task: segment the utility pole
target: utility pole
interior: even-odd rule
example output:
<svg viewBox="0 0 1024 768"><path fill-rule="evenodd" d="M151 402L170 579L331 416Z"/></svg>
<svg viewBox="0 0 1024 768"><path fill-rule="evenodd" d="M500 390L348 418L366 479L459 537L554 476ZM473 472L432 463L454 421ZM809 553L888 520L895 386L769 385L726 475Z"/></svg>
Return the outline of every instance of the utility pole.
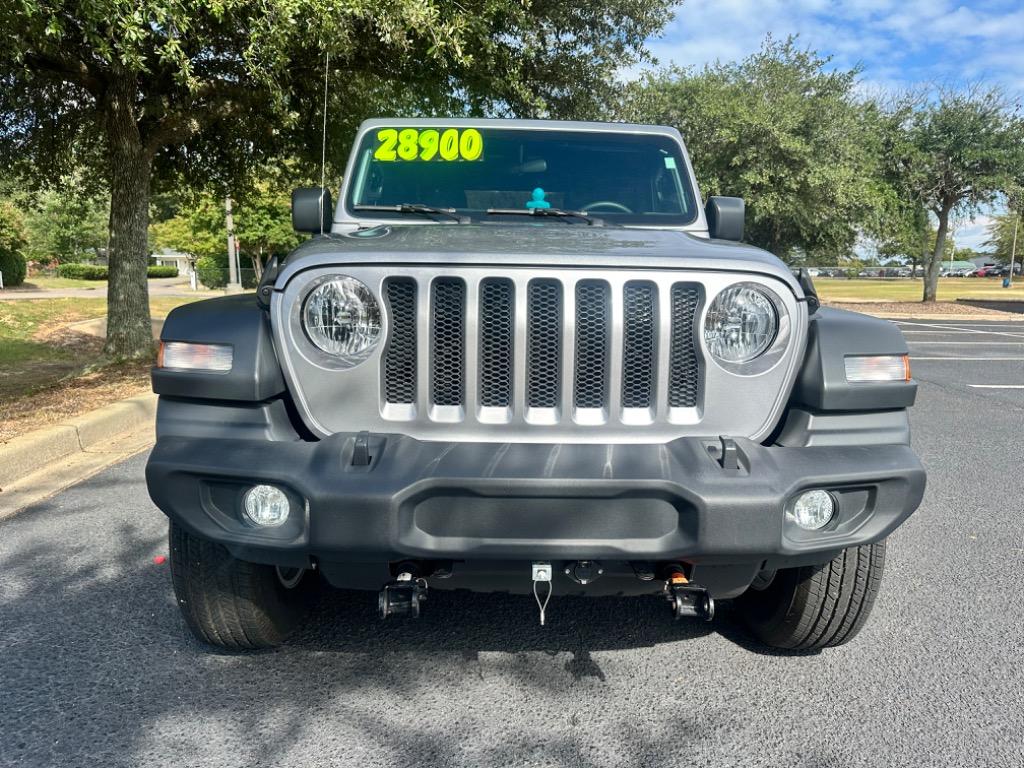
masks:
<svg viewBox="0 0 1024 768"><path fill-rule="evenodd" d="M1015 257L1019 219L1019 214L1015 213L1014 230L1013 240L1011 252L1011 258L1009 274L1009 282L1008 287L1012 286L1014 273L1015 261Z"/></svg>
<svg viewBox="0 0 1024 768"><path fill-rule="evenodd" d="M228 283L226 289L226 293L240 293L242 289L239 279L239 274L232 211L232 201L230 197L225 197L225 204L228 254L229 276Z"/></svg>

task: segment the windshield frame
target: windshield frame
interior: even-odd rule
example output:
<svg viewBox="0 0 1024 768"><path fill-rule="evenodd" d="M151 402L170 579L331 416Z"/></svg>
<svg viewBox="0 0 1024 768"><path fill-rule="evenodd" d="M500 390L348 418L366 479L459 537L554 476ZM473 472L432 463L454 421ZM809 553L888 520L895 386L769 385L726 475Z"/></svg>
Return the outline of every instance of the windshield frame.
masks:
<svg viewBox="0 0 1024 768"><path fill-rule="evenodd" d="M694 178L691 161L681 136L675 129L668 127L615 123L533 120L413 118L397 119L376 118L364 122L358 130L350 153L335 212L334 222L337 232L377 225L410 224L430 225L449 222L432 220L428 217L386 213L379 215L353 210L354 185L363 165L367 162L368 154L359 151L368 135L382 128L474 128L478 129L592 133L622 135L645 135L668 139L677 147L683 166L677 170L680 181L693 204L693 215L689 221L676 221L669 223L621 223L627 228L706 232L707 228L702 199ZM520 217L497 217L458 208L459 213L471 216L473 223L537 223L532 217L523 222L514 221ZM552 216L549 220L556 225L560 220ZM600 211L595 211L595 215L605 215ZM403 201L413 203L422 201Z"/></svg>

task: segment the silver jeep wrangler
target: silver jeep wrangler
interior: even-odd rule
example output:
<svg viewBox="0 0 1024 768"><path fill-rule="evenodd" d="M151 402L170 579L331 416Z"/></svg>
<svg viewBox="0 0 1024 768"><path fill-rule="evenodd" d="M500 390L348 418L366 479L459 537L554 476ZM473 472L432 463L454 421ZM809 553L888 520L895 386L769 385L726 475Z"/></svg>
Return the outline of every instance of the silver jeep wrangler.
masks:
<svg viewBox="0 0 1024 768"><path fill-rule="evenodd" d="M820 306L808 275L794 275L777 257L743 243L743 201L713 196L702 206L683 140L674 129L654 126L536 121L415 119L367 121L358 131L336 209L326 189L301 189L293 195L293 223L314 236L285 258L269 263L257 293L212 299L176 308L166 320L152 386L160 396L156 444L146 469L150 495L169 518L173 586L187 623L203 641L238 649L280 644L322 584L375 592L381 616L418 616L430 589L460 589L534 594L543 624L563 595L656 595L677 615L712 620L716 601L729 599L754 635L769 646L809 649L843 644L865 624L879 588L887 536L919 506L926 476L909 443L908 409L916 394L902 334L889 322Z"/></svg>

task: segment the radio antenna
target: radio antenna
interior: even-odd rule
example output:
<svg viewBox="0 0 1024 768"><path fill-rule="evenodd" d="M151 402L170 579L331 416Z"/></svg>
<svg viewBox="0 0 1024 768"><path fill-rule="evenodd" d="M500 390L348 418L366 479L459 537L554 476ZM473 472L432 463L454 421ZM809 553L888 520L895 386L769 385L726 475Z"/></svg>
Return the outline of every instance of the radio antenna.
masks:
<svg viewBox="0 0 1024 768"><path fill-rule="evenodd" d="M320 231L321 237L324 233L324 206L325 190L326 168L326 150L327 136L326 132L327 124L328 88L329 56L329 51L325 51L324 86L322 138L321 179L320 206Z"/></svg>

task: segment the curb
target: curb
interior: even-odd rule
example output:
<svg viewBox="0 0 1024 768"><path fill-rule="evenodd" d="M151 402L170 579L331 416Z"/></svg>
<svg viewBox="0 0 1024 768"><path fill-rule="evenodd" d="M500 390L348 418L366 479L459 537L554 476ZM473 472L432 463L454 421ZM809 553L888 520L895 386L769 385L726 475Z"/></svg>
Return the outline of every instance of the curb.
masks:
<svg viewBox="0 0 1024 768"><path fill-rule="evenodd" d="M119 401L58 424L17 437L0 446L0 489L43 468L48 464L91 449L117 435L151 424L155 418L157 396L150 393Z"/></svg>

